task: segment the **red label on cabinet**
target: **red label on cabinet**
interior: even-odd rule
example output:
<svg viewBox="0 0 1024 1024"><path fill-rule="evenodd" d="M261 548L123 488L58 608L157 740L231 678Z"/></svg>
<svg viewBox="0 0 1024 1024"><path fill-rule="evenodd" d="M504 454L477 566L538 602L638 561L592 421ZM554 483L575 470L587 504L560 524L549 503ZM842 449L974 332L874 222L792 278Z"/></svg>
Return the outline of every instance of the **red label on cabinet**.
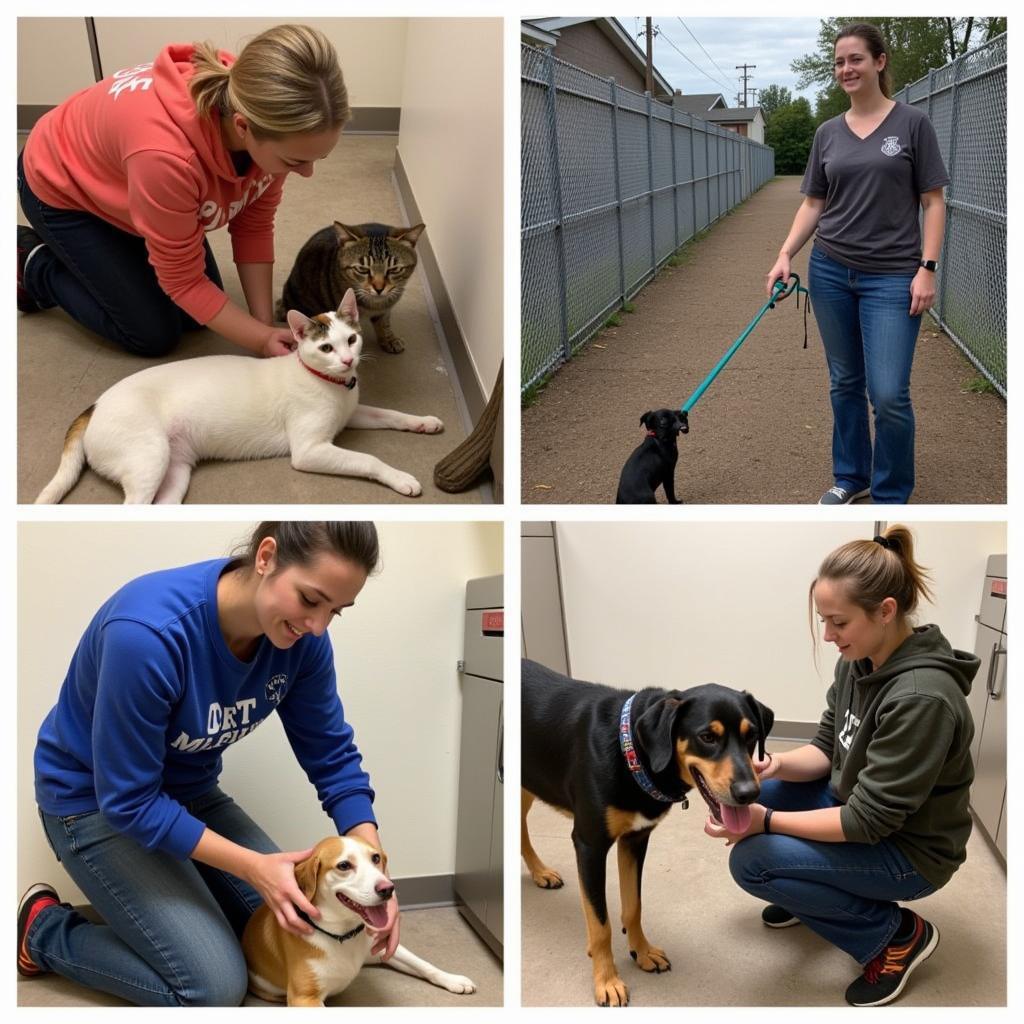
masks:
<svg viewBox="0 0 1024 1024"><path fill-rule="evenodd" d="M484 633L504 633L504 613L502 609L498 611L485 611L481 613L481 628Z"/></svg>

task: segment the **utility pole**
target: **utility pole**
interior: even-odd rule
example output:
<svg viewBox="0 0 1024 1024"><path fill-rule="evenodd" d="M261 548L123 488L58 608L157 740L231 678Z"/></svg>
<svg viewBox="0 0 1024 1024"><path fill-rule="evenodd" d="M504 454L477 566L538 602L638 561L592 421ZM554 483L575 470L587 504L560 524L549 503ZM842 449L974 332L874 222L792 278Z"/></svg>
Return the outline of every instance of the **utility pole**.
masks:
<svg viewBox="0 0 1024 1024"><path fill-rule="evenodd" d="M653 40L652 17L646 17L646 59L645 90L649 93L653 94Z"/></svg>
<svg viewBox="0 0 1024 1024"><path fill-rule="evenodd" d="M756 65L743 65L734 66L738 70L742 69L743 73L741 77L743 81L743 106L747 107L748 79L754 76L748 75L748 70L756 68Z"/></svg>

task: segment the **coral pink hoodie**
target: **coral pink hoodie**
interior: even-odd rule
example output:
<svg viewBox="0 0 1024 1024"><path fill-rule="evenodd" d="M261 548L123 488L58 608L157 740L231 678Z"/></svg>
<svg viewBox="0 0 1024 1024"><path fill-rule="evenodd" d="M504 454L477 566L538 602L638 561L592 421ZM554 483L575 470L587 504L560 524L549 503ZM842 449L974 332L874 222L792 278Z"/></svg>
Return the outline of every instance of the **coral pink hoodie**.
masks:
<svg viewBox="0 0 1024 1024"><path fill-rule="evenodd" d="M45 115L33 129L23 150L26 181L37 197L53 207L89 212L125 231L143 237L159 283L172 300L199 323L208 323L226 304L228 296L205 275L204 232L228 225L235 263L273 262L273 223L285 176L266 174L254 164L239 177L221 137L217 116L200 117L186 86L192 75L193 44L174 44L163 50L153 63L125 69L76 94ZM221 50L219 59L228 67L236 58Z"/></svg>

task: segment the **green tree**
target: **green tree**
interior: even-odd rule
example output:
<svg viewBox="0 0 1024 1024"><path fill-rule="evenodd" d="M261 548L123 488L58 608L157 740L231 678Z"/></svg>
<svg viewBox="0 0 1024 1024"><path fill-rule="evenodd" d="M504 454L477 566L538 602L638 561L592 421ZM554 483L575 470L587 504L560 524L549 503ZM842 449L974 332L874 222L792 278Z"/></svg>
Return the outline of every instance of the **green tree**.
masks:
<svg viewBox="0 0 1024 1024"><path fill-rule="evenodd" d="M804 172L810 151L816 127L809 102L801 97L789 104L776 110L765 131L765 143L775 149L775 169L778 174L795 174Z"/></svg>
<svg viewBox="0 0 1024 1024"><path fill-rule="evenodd" d="M761 90L758 102L767 123L778 109L793 103L793 97L789 88L773 84L765 87Z"/></svg>

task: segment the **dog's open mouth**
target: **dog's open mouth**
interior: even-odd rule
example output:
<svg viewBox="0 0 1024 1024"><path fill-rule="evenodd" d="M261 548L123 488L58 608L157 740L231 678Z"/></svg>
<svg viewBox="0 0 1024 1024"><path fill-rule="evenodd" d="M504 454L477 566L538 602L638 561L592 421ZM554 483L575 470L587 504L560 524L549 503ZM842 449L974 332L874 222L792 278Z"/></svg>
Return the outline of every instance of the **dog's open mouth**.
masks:
<svg viewBox="0 0 1024 1024"><path fill-rule="evenodd" d="M731 833L739 835L745 833L750 826L751 820L751 813L748 806L736 806L724 804L713 795L709 786L699 770L691 766L690 770L699 792L709 807L713 819L720 823Z"/></svg>
<svg viewBox="0 0 1024 1024"><path fill-rule="evenodd" d="M339 891L336 895L339 901L359 915L370 928L381 929L387 922L388 914L386 901L372 906L365 906L357 903L347 897Z"/></svg>

